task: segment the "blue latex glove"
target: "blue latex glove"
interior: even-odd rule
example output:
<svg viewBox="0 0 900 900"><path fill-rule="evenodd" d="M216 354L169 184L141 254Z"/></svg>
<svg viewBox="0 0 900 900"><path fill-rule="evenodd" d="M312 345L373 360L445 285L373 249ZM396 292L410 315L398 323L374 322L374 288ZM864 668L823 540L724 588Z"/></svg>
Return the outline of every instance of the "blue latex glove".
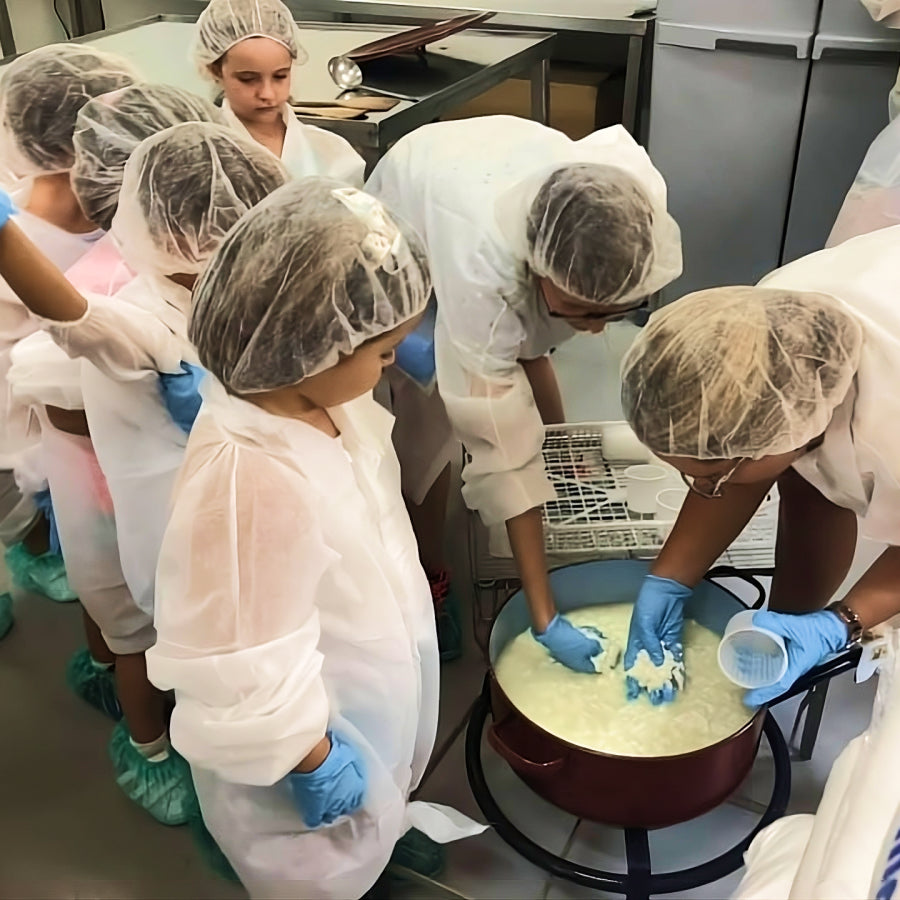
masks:
<svg viewBox="0 0 900 900"><path fill-rule="evenodd" d="M42 512L48 523L49 527L49 549L51 553L59 555L61 550L57 525L49 488L33 494L33 499L38 509Z"/></svg>
<svg viewBox="0 0 900 900"><path fill-rule="evenodd" d="M308 828L317 828L324 824L330 824L340 817L355 812L362 805L366 787L366 778L362 759L354 748L334 733L329 733L331 749L327 757L317 769L308 773L291 773L289 777L295 805Z"/></svg>
<svg viewBox="0 0 900 900"><path fill-rule="evenodd" d="M185 434L189 434L200 408L202 401L199 392L199 386L206 373L204 369L181 361L182 374L159 373L159 388L165 405L172 418Z"/></svg>
<svg viewBox="0 0 900 900"><path fill-rule="evenodd" d="M434 383L436 368L434 346L434 334L436 318L436 308L432 302L427 308L421 322L396 348L396 365L410 377L422 386L428 388Z"/></svg>
<svg viewBox="0 0 900 900"><path fill-rule="evenodd" d="M19 212L13 201L12 197L4 190L0 188L0 228L6 225L12 215Z"/></svg>
<svg viewBox="0 0 900 900"><path fill-rule="evenodd" d="M543 633L539 634L532 629L532 634L537 641L548 650L550 654L556 661L577 672L597 674L592 659L604 651L601 642L603 635L597 629L589 627L577 627L557 613Z"/></svg>
<svg viewBox="0 0 900 900"><path fill-rule="evenodd" d="M684 615L684 602L691 596L692 590L676 581L647 574L644 579L632 613L624 660L626 675L626 689L628 698L634 701L645 689L632 677L626 673L634 666L638 653L645 649L654 665L662 665L664 661L664 648L670 651L676 662L683 664L683 647L682 638ZM651 703L657 705L674 700L677 686L671 682L661 688L648 692Z"/></svg>
<svg viewBox="0 0 900 900"><path fill-rule="evenodd" d="M752 707L764 705L787 691L802 675L845 647L848 640L847 627L838 616L827 610L804 614L791 614L766 611L757 612L753 618L753 624L779 635L784 639L788 655L788 668L782 679L773 685L748 691L744 698L745 704Z"/></svg>

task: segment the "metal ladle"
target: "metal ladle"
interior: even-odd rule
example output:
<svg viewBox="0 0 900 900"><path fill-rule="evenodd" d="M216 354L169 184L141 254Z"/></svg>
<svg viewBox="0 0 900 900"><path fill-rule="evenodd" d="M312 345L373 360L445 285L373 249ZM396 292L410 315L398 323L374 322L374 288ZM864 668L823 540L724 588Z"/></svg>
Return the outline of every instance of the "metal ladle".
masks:
<svg viewBox="0 0 900 900"><path fill-rule="evenodd" d="M349 57L343 56L338 56L330 59L328 63L328 71L334 83L344 91L352 91L360 87L368 93L383 96L392 97L402 100L416 102L419 98L407 95L390 92L367 86L363 86L363 74L359 65Z"/></svg>

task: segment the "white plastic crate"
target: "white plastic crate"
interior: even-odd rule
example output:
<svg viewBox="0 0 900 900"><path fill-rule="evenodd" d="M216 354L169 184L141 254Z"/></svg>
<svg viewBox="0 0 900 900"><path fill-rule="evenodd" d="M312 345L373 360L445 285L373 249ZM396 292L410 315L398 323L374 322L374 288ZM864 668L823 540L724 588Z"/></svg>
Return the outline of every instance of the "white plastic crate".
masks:
<svg viewBox="0 0 900 900"><path fill-rule="evenodd" d="M543 451L547 471L558 497L545 505L543 515L548 567L552 569L582 561L621 558L655 559L674 522L655 519L631 520L626 506L624 472L631 462L606 462L602 450L601 430L606 423L581 423L547 427ZM496 529L495 541L507 544L503 553L490 546L489 534L475 512L468 515L470 567L474 584L473 625L477 643L486 654L491 624L511 591L519 585L517 572L502 525ZM773 567L778 508L775 491L717 563L747 569ZM675 469L665 487L683 484Z"/></svg>
<svg viewBox="0 0 900 900"><path fill-rule="evenodd" d="M581 423L551 426L546 429L543 453L547 471L558 497L545 505L543 517L547 552L551 557L606 558L651 558L657 555L673 522L654 519L631 519L627 510L624 472L631 462L608 462L603 455L601 431L604 423ZM773 494L717 563L743 567L769 567L773 565L777 519L777 498ZM673 478L665 487L682 483L673 469Z"/></svg>

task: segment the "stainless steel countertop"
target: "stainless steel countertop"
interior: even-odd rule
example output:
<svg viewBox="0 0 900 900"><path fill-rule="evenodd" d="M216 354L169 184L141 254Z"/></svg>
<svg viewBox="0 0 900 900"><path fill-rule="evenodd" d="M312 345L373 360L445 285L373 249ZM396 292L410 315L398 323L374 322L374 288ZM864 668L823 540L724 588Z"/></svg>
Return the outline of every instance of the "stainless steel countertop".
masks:
<svg viewBox="0 0 900 900"><path fill-rule="evenodd" d="M515 74L536 70L539 78L545 75L542 64L549 58L555 36L551 33L497 30L473 31L453 35L429 47L424 59L413 57L396 57L366 65L366 84L418 98L416 102L402 101L390 111L370 113L360 120L332 120L310 117L301 119L338 133L371 155L381 153L390 144L422 124L432 121ZM74 39L118 53L132 60L148 79L175 85L211 97L212 85L200 76L187 57L195 19L189 16L161 15L127 26ZM364 43L404 30L393 26L299 23L301 38L309 57L292 92L298 101L326 101L336 99L340 93L327 72L327 61Z"/></svg>

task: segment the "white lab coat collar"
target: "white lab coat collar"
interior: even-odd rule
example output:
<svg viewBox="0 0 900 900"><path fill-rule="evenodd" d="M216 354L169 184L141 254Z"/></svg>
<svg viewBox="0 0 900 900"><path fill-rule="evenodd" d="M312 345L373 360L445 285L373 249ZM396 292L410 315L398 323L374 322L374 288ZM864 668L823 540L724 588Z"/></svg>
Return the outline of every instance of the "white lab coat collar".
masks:
<svg viewBox="0 0 900 900"><path fill-rule="evenodd" d="M347 403L327 410L340 433L340 438L331 438L313 426L300 420L274 415L245 399L229 394L218 380L210 375L201 383L201 393L219 425L238 442L263 447L268 451L295 454L302 446L303 454L333 453L333 444L337 439L351 457L359 457L372 462L382 459L390 445L394 417L374 401L370 392Z"/></svg>

